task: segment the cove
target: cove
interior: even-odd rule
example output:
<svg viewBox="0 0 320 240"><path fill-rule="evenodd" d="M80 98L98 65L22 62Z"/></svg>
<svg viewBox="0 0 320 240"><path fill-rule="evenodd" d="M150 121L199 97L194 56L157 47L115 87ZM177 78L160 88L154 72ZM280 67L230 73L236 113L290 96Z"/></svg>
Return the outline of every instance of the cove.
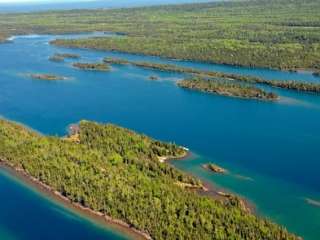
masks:
<svg viewBox="0 0 320 240"><path fill-rule="evenodd" d="M67 60L63 63L49 62L48 58L57 52L80 53L82 62L97 62L108 56L126 58L132 60L172 63L202 69L263 77L268 79L313 81L320 83L320 79L307 72L301 73L293 73L262 69L256 69L164 59L154 57L111 52L58 48L47 43L51 40L62 37L78 37L76 36L23 36L14 38L12 43L0 44L0 116L20 122L44 134L64 135L69 124L85 119L118 124L166 141L172 141L191 149L195 155L188 160L172 162L175 166L217 186L238 194L248 199L256 208L258 214L271 219L307 239L318 239L320 235L320 208L308 203L306 198L320 200L319 150L320 130L320 95L273 89L281 98L280 102L274 103L242 100L184 90L176 87L176 81L183 78L182 74L162 72L143 69L132 66L113 66L111 72L87 72L72 68L72 60ZM34 80L25 76L29 73L50 73L68 77L68 80L53 82ZM213 162L229 170L230 174L224 175L215 175L203 169L201 164ZM90 224L82 230L92 234L99 234L100 230ZM0 215L0 232L8 219ZM158 81L149 81L151 74L159 77ZM10 237L11 231L7 228L2 233ZM24 210L23 206L16 205L15 211ZM16 198L13 192L11 199L15 198L20 204L22 197ZM98 235L91 235L90 239L100 239ZM65 219L65 227L73 225ZM56 222L55 218L48 216L49 221ZM35 236L27 235L26 239L35 239ZM39 210L36 204L33 211ZM21 230L19 234L28 234Z"/></svg>

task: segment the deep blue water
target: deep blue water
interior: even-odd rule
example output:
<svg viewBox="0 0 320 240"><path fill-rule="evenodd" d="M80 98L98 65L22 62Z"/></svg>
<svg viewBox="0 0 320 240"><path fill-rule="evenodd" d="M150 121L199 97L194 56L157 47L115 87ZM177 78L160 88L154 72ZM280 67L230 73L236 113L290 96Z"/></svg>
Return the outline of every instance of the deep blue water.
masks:
<svg viewBox="0 0 320 240"><path fill-rule="evenodd" d="M122 239L124 240L129 238L121 235L112 230L108 230L103 227L98 225L54 202L41 195L31 188L26 186L3 170L0 170L0 194L1 198L0 215L0 239L3 240L37 239L42 240L73 239L86 240L91 239L106 240Z"/></svg>
<svg viewBox="0 0 320 240"><path fill-rule="evenodd" d="M106 73L81 71L71 67L69 60L64 63L51 63L47 58L56 52L71 52L80 54L83 61L97 61L107 56L122 57L132 60L138 60L171 63L209 70L259 76L269 79L314 81L320 83L320 79L309 73L293 73L261 69L253 69L220 65L169 60L153 57L110 52L58 48L47 44L56 36L16 37L13 43L0 45L0 113L3 117L17 121L45 134L64 135L69 124L85 119L118 124L166 141L173 141L189 148L196 154L189 160L173 162L177 167L194 174L209 182L245 197L255 205L258 213L286 226L290 230L309 239L320 239L320 208L307 203L305 198L320 201L320 177L319 170L320 164L319 149L320 135L320 95L274 89L282 98L278 103L239 99L188 91L178 88L175 83L184 75L142 69L131 66L114 66L111 72ZM25 76L28 73L52 73L70 77L70 80L54 82L32 80ZM214 175L202 169L201 165L208 162L214 162L230 170L230 174L223 176ZM159 75L160 81L148 81L149 75ZM96 232L96 227L89 227L85 230ZM0 214L0 223L4 221Z"/></svg>

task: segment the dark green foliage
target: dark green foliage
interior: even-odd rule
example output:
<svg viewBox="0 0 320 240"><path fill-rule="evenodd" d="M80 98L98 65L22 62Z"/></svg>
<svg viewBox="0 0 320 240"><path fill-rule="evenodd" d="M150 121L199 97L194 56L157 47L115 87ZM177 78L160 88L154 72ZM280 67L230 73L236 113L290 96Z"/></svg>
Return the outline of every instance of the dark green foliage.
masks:
<svg viewBox="0 0 320 240"><path fill-rule="evenodd" d="M164 163L160 163L156 157L166 155L178 156L185 151L175 145L156 141L147 137L113 125L102 125L85 121L80 122L78 139L81 141L75 142L54 137L45 137L16 124L0 119L0 159L20 168L61 193L72 201L126 222L138 229L146 231L155 239L258 239L273 240L298 239L284 229L268 221L256 217L243 211L240 206L241 204L236 198L229 201L223 202L199 195L176 184L177 181L186 183L199 184L197 180L183 173Z"/></svg>
<svg viewBox="0 0 320 240"><path fill-rule="evenodd" d="M75 59L79 59L80 57L81 56L77 54L65 53L57 53L55 54L48 59L51 61L57 62L61 62L63 61L67 58Z"/></svg>
<svg viewBox="0 0 320 240"><path fill-rule="evenodd" d="M110 69L110 68L107 64L101 63L73 63L73 67L78 68L83 70L98 71L109 71Z"/></svg>
<svg viewBox="0 0 320 240"><path fill-rule="evenodd" d="M4 14L0 15L0 39L12 35L32 33L61 33L103 31L120 32L126 35L112 37L74 40L55 42L63 45L77 47L83 47L108 50L114 50L182 59L186 59L245 66L264 67L282 69L320 69L320 1L316 0L244 0L246 1L222 2L127 9L58 11L39 13Z"/></svg>
<svg viewBox="0 0 320 240"><path fill-rule="evenodd" d="M267 92L254 86L250 86L228 80L221 79L217 78L205 79L197 77L199 78L186 79L178 82L178 86L184 88L205 92L211 93L215 93L221 95L236 97L252 99L267 100L277 100L278 98L277 94Z"/></svg>
<svg viewBox="0 0 320 240"><path fill-rule="evenodd" d="M232 80L244 82L246 83L266 85L279 88L294 90L298 91L315 92L315 93L320 92L320 84L307 82L297 81L288 81L272 80L268 80L256 77L239 75L235 74L208 71L179 66L170 64L166 64L146 62L142 62L130 61L125 59L113 58L105 58L103 61L109 64L130 64L139 67L156 70L182 73L191 74L201 78L212 78L210 79L217 78L227 80Z"/></svg>
<svg viewBox="0 0 320 240"><path fill-rule="evenodd" d="M262 84L271 85L269 86L275 87L292 90L302 91L309 92L319 93L320 91L320 84L316 83L307 82L295 81L287 81L271 80L267 80L261 79L257 81L257 83Z"/></svg>
<svg viewBox="0 0 320 240"><path fill-rule="evenodd" d="M80 55L79 54L67 53L56 53L54 56L65 58L78 59L80 58Z"/></svg>

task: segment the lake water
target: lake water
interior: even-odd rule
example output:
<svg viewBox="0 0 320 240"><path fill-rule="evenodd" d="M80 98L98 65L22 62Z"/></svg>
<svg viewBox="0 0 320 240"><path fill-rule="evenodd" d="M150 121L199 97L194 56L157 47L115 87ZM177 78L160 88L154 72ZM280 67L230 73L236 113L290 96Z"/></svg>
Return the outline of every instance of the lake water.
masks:
<svg viewBox="0 0 320 240"><path fill-rule="evenodd" d="M0 194L1 198L0 213L0 240L41 239L51 240L64 239L77 239L81 240L96 239L100 240L109 239L111 240L116 239L129 239L129 237L125 237L111 229L107 229L67 209L61 205L52 201L19 181L4 170L0 170Z"/></svg>
<svg viewBox="0 0 320 240"><path fill-rule="evenodd" d="M320 95L272 89L281 96L280 102L265 102L224 97L180 89L176 85L176 81L183 78L182 74L170 73L148 70L130 66L113 66L112 72L87 72L72 68L70 59L63 63L55 63L48 61L48 57L58 52L80 53L84 62L99 61L108 56L139 60L169 63L216 71L258 76L270 79L311 81L320 83L320 79L309 73L293 73L260 69L253 69L220 65L168 60L152 57L119 53L72 49L65 49L51 46L47 43L58 36L24 36L13 39L13 43L0 44L0 116L20 122L44 134L64 135L69 124L85 119L118 124L166 141L172 141L191 149L195 156L185 161L174 161L174 165L220 187L243 196L255 205L257 213L287 227L291 231L311 240L318 240L320 236L320 208L307 202L306 198L320 201L320 123ZM0 239L7 232L8 237L3 239L38 239L32 232L37 233L38 225L33 223L45 219L50 230L73 239L90 235L90 239L100 239L102 235L108 239L119 238L113 231L100 232L102 229L80 217L71 221L69 215L63 210L52 213L53 204L1 175L0 180L0 196L6 200L0 207ZM70 80L54 82L34 80L27 77L27 73L51 73L70 77ZM214 175L201 168L201 165L209 162L216 163L229 170L231 174L223 175ZM21 213L32 209L34 218L24 226L17 224L25 220L26 215ZM2 212L2 207L14 216L15 225ZM157 75L161 79L157 81L149 81L149 75Z"/></svg>

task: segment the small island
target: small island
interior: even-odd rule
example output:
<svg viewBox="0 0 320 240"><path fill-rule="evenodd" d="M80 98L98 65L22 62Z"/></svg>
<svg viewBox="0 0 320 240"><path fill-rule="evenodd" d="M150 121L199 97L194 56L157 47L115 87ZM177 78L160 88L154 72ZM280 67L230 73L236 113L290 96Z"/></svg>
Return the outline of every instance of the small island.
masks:
<svg viewBox="0 0 320 240"><path fill-rule="evenodd" d="M320 77L320 70L316 71L314 71L313 74L314 76L319 77Z"/></svg>
<svg viewBox="0 0 320 240"><path fill-rule="evenodd" d="M29 74L29 77L33 79L42 80L54 81L59 80L64 80L68 79L66 77L50 74Z"/></svg>
<svg viewBox="0 0 320 240"><path fill-rule="evenodd" d="M73 63L73 67L83 70L92 71L108 71L110 70L110 66L108 64L102 63Z"/></svg>
<svg viewBox="0 0 320 240"><path fill-rule="evenodd" d="M77 54L67 53L57 53L55 54L49 58L50 61L57 62L61 62L65 60L66 58L75 59L79 59L80 57L81 56Z"/></svg>
<svg viewBox="0 0 320 240"><path fill-rule="evenodd" d="M203 168L211 171L215 173L222 174L228 173L227 172L227 170L215 164L209 163L210 164L206 164L202 165Z"/></svg>
<svg viewBox="0 0 320 240"><path fill-rule="evenodd" d="M185 73L198 74L206 72L206 71L197 70L192 68L182 67L176 65L148 62L144 62L132 61L125 59L108 57L104 59L104 62L109 64L128 65L128 64L143 68L154 70L156 70L170 72Z"/></svg>
<svg viewBox="0 0 320 240"><path fill-rule="evenodd" d="M193 78L191 79L186 79L178 82L177 85L182 88L193 90L210 93L214 93L220 95L234 97L249 99L266 100L274 101L280 99L276 94L271 92L267 92L263 90L253 86L244 85L239 83L228 81L221 79L213 79Z"/></svg>
<svg viewBox="0 0 320 240"><path fill-rule="evenodd" d="M131 64L133 63L128 60L120 58L106 57L103 61L108 64L113 64L122 65Z"/></svg>

